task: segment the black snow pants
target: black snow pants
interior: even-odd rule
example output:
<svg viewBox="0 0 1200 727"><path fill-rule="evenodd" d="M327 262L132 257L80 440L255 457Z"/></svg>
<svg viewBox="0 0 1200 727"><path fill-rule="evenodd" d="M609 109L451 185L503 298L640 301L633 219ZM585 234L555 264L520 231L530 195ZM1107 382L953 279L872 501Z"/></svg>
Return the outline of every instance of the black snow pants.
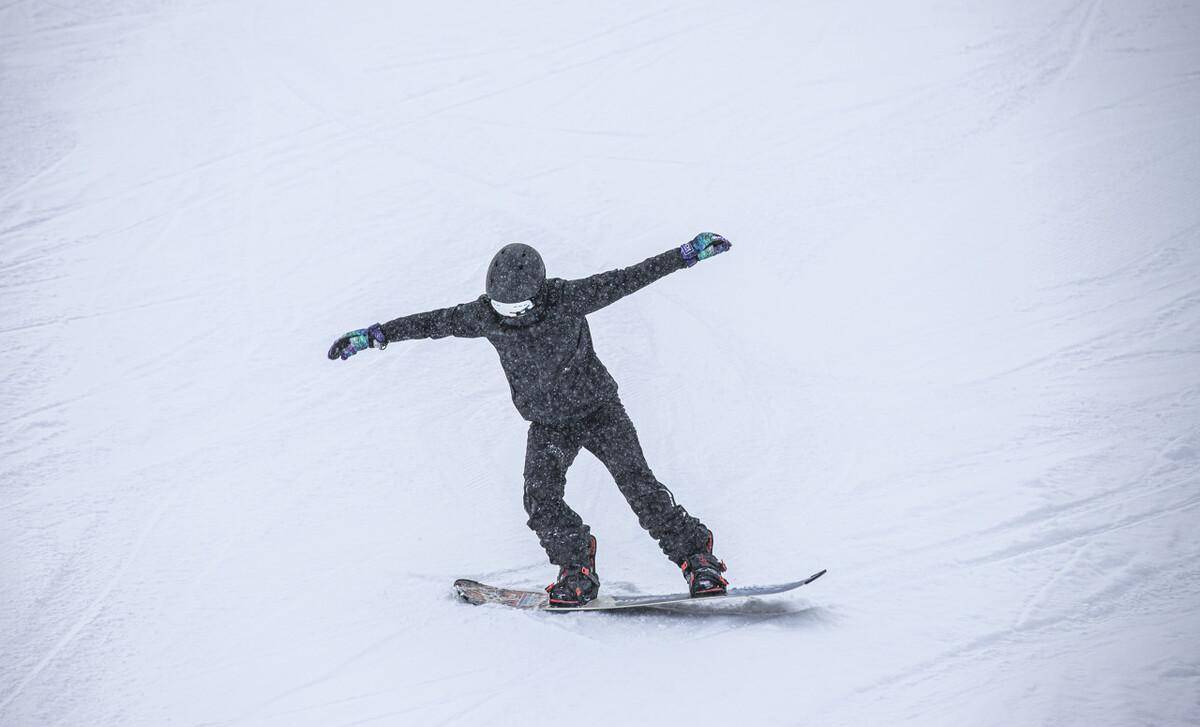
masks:
<svg viewBox="0 0 1200 727"><path fill-rule="evenodd" d="M562 425L551 425L535 422L530 424L524 475L524 504L529 517L528 526L537 533L551 563L562 566L588 563L590 529L564 501L566 472L581 448L586 447L606 466L645 529L657 540L666 555L678 564L690 555L708 550L711 533L701 522L676 503L671 492L655 478L646 462L634 426L620 400L614 399L603 404L589 415Z"/></svg>

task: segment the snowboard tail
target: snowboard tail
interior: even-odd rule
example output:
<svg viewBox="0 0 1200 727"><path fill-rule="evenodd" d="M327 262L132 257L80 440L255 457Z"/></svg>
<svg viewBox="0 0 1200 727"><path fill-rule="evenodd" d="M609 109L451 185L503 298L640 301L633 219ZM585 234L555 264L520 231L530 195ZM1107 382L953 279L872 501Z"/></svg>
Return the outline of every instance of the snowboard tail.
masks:
<svg viewBox="0 0 1200 727"><path fill-rule="evenodd" d="M567 607L551 606L546 592L492 586L468 579L460 579L454 582L454 590L461 599L474 605L490 603L528 610L580 611L587 610L604 610L624 608L650 607L686 601L707 601L773 595L790 591L810 583L824 575L827 570L822 570L802 580L773 585L728 588L727 593L701 597L693 597L687 593L648 595L613 596L602 594L592 601L582 606Z"/></svg>

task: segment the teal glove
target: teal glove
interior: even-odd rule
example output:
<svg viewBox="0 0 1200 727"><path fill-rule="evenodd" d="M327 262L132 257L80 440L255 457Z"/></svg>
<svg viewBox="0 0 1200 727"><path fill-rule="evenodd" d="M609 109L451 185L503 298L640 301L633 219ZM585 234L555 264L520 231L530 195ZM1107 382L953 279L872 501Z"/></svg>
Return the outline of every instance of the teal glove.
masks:
<svg viewBox="0 0 1200 727"><path fill-rule="evenodd" d="M700 261L729 250L732 244L721 235L709 232L702 232L691 241L680 246L680 252L686 267L691 267Z"/></svg>
<svg viewBox="0 0 1200 727"><path fill-rule="evenodd" d="M380 324L376 323L365 329L359 329L347 333L335 341L327 353L329 360L345 360L356 353L369 347L386 348L388 342Z"/></svg>

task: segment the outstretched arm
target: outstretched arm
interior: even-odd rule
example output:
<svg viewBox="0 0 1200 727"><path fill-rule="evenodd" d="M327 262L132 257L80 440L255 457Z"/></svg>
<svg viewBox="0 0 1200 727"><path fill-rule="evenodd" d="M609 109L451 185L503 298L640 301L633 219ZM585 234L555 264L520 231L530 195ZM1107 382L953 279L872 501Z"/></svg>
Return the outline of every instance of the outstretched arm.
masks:
<svg viewBox="0 0 1200 727"><path fill-rule="evenodd" d="M485 310L483 301L477 300L446 308L400 317L381 325L388 343L405 340L426 338L435 339L450 336L465 338L479 337L484 335L484 322L491 311Z"/></svg>
<svg viewBox="0 0 1200 727"><path fill-rule="evenodd" d="M477 300L450 307L401 317L382 324L377 323L367 328L349 332L337 340L329 350L328 356L331 360L340 359L344 360L367 347L384 349L389 343L405 340L427 338L441 338L449 336L468 338L484 335L483 323L487 316L482 301Z"/></svg>
<svg viewBox="0 0 1200 727"><path fill-rule="evenodd" d="M601 273L585 278L565 282L563 300L570 310L585 315L600 309L642 288L674 271L691 266L699 261L728 250L732 246L727 239L713 233L702 233L679 248L674 248L629 267Z"/></svg>

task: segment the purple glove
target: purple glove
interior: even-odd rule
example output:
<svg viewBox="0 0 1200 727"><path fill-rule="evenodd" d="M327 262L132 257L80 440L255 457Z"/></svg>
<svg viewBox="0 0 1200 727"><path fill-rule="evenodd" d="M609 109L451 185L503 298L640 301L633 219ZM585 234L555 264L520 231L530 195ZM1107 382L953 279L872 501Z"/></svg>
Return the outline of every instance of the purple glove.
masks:
<svg viewBox="0 0 1200 727"><path fill-rule="evenodd" d="M702 232L691 241L680 246L680 252L686 267L691 267L700 261L729 250L732 244L725 238L718 234L709 232Z"/></svg>

